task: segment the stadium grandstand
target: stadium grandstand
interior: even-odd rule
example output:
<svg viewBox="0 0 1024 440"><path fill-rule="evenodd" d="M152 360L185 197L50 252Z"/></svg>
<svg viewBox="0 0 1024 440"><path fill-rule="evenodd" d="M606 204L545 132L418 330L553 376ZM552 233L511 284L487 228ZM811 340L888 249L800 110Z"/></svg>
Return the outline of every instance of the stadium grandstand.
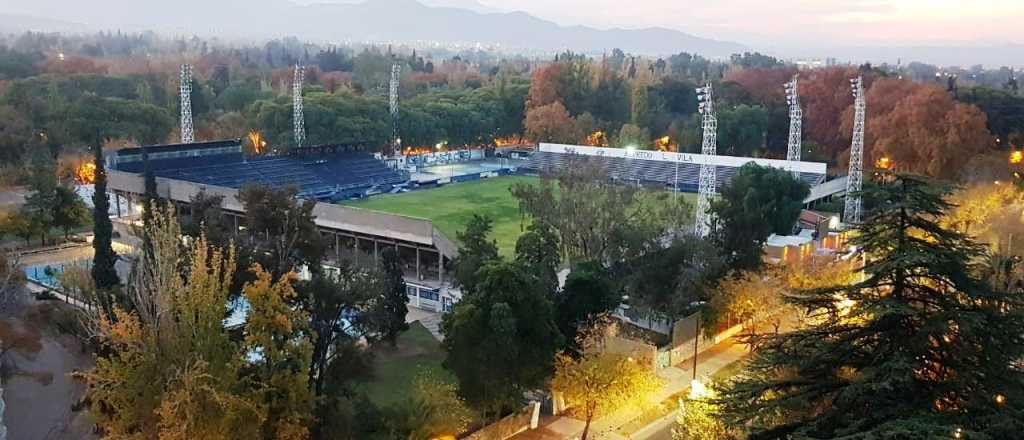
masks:
<svg viewBox="0 0 1024 440"><path fill-rule="evenodd" d="M616 148L608 148L542 143L519 168L533 171L541 175L555 172L569 165L572 160L582 157L594 158L602 163L611 179L635 184L662 186L688 192L698 191L701 164L708 163L715 165L717 170L717 185L720 187L729 181L740 167L751 162L767 166L798 172L801 178L813 188L825 182L827 165L823 163L725 156L707 156L699 154L678 153Z"/></svg>
<svg viewBox="0 0 1024 440"><path fill-rule="evenodd" d="M111 168L119 171L139 173L145 169L145 157L156 176L207 185L238 189L247 184L263 184L278 188L292 186L297 188L300 197L328 201L364 196L368 192L386 192L396 186L405 184L409 179L408 173L390 168L382 160L353 146L331 145L313 146L290 150L287 155L277 156L247 157L243 152L239 139L187 144L151 146L118 150L112 157Z"/></svg>

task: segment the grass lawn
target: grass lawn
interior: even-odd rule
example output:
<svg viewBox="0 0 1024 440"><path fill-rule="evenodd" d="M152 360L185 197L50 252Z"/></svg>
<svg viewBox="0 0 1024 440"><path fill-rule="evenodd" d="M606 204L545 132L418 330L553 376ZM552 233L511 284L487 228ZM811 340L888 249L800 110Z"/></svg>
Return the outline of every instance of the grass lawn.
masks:
<svg viewBox="0 0 1024 440"><path fill-rule="evenodd" d="M421 323L412 322L409 330L399 335L397 349L385 344L374 348L374 379L362 385L370 400L380 407L391 406L407 400L414 379L421 371L432 370L454 381L454 377L440 365L445 356L438 342Z"/></svg>
<svg viewBox="0 0 1024 440"><path fill-rule="evenodd" d="M454 241L474 214L486 215L494 221L492 235L497 243L501 255L510 256L514 253L515 243L522 231L518 203L509 191L510 187L516 183L536 183L540 181L537 177L519 176L504 176L475 181L448 184L438 188L423 189L405 193L376 195L365 199L346 202L348 206L427 219L432 221L446 236Z"/></svg>

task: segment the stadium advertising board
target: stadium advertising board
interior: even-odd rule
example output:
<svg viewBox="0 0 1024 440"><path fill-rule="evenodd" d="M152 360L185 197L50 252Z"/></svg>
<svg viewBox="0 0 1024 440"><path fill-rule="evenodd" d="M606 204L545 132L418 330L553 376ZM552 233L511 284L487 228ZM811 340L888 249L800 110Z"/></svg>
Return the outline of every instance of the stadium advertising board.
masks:
<svg viewBox="0 0 1024 440"><path fill-rule="evenodd" d="M787 170L824 175L827 167L826 163L740 157L667 152L618 148L596 147L572 145L541 143L538 150L545 152L567 154L576 154L588 156L607 157L699 164L710 164L718 166L739 167L747 163L752 162L762 166L768 166Z"/></svg>

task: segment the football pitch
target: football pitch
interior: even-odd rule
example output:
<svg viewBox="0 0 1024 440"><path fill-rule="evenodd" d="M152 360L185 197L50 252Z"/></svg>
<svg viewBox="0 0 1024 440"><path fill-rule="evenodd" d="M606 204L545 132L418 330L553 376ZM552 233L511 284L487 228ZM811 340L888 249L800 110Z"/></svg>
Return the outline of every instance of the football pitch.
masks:
<svg viewBox="0 0 1024 440"><path fill-rule="evenodd" d="M504 176L473 181L448 184L437 188L422 189L398 194L387 194L375 195L366 199L344 202L345 205L377 211L428 219L449 238L457 242L457 233L462 231L474 214L485 215L493 221L492 237L496 242L502 256L510 256L514 253L515 243L525 225L522 221L517 201L508 190L516 183L536 184L540 178L527 176Z"/></svg>

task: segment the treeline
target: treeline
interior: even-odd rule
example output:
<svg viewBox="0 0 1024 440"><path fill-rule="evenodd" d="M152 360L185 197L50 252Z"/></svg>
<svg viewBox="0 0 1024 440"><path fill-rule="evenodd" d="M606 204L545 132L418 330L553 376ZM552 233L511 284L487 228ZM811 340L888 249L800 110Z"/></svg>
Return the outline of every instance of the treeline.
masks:
<svg viewBox="0 0 1024 440"><path fill-rule="evenodd" d="M162 40L152 34L100 34L81 38L29 32L0 47L0 115L7 121L0 131L0 157L8 164L22 164L30 150L47 146L52 154L80 152L82 146L103 142L107 147L177 141L178 67L186 61L195 66L191 99L197 139L241 138L251 131L261 131L273 150L290 146L292 66L306 64L306 125L309 143L358 142L382 148L391 137L387 98L392 63L402 64L399 131L405 147L489 145L496 137L694 152L699 150L701 133L695 89L710 81L714 86L719 122L719 153L739 156L786 157L789 115L782 84L799 72L794 66L760 53L736 54L727 61L714 61L686 52L659 59L633 56L616 49L601 58L566 52L544 61L500 56L484 52L451 53L440 49L421 52L411 48L318 46L293 39L273 40L261 46L228 46L199 39ZM829 162L838 172L845 167L853 108L846 78L864 74L868 90L868 161L884 155L894 157L899 168L946 178L960 177L948 164L955 159L982 156L970 169L992 167L995 154L1023 142L1024 97L1020 97L1011 72L972 69L963 75L935 68L939 81L922 73L931 70L915 65L838 67L800 71L804 114L804 159ZM986 79L1007 73L1006 83L993 85ZM927 117L912 110L924 107L938 109Z"/></svg>

